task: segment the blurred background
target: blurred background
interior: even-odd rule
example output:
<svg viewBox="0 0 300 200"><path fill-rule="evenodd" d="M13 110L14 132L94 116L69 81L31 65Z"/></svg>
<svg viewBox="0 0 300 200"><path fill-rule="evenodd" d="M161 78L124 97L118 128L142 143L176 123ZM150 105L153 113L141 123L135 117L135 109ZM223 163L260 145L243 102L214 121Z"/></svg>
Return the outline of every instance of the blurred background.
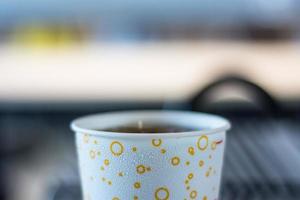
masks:
<svg viewBox="0 0 300 200"><path fill-rule="evenodd" d="M9 200L81 200L73 135L69 128L70 121L76 117L86 114L119 110L154 109L172 109L221 114L231 120L233 128L228 134L228 139L221 196L221 200L300 200L300 42L300 2L296 0L275 0L271 1L259 0L208 0L164 1L112 0L108 1L48 0L39 1L1 0L0 5L0 199Z"/></svg>

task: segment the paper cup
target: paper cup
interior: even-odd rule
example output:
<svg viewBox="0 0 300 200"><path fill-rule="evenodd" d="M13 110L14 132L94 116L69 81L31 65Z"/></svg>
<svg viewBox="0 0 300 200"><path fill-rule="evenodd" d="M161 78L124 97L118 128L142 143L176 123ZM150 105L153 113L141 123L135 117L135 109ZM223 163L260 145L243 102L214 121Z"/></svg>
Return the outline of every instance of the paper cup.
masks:
<svg viewBox="0 0 300 200"><path fill-rule="evenodd" d="M218 199L220 184L224 150L225 142L225 132L231 127L228 121L220 117L208 114L176 111L132 111L130 112L119 112L86 116L78 119L72 122L71 127L76 133L76 141L84 200L180 200L189 199L212 200ZM121 133L98 131L99 130L128 124L140 121L144 121L173 124L186 127L195 127L196 131L173 133Z"/></svg>

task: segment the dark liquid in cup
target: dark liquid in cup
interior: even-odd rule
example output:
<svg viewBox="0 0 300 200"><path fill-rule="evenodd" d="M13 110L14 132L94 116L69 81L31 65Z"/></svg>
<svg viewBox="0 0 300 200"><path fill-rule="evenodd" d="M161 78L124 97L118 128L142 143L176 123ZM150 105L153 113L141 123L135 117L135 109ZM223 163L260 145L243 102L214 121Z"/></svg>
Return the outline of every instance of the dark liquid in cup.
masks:
<svg viewBox="0 0 300 200"><path fill-rule="evenodd" d="M152 134L159 133L169 133L186 132L195 131L196 129L191 127L187 127L171 124L128 124L130 125L118 126L120 127L115 127L104 129L97 129L99 130L111 132L126 133L154 133Z"/></svg>

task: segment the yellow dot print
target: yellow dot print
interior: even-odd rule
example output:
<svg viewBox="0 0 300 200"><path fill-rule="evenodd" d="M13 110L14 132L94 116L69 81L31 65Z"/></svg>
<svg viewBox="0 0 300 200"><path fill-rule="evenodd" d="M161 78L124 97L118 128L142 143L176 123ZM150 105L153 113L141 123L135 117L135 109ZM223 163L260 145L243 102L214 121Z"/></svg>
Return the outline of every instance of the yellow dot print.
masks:
<svg viewBox="0 0 300 200"><path fill-rule="evenodd" d="M118 175L118 176L123 177L124 176L123 172L119 172Z"/></svg>
<svg viewBox="0 0 300 200"><path fill-rule="evenodd" d="M106 180L103 176L102 179L103 182L106 181Z"/></svg>
<svg viewBox="0 0 300 200"><path fill-rule="evenodd" d="M186 190L189 190L190 188L190 186L188 186L187 185Z"/></svg>
<svg viewBox="0 0 300 200"><path fill-rule="evenodd" d="M108 166L110 163L111 162L107 159L104 160L104 165Z"/></svg>
<svg viewBox="0 0 300 200"><path fill-rule="evenodd" d="M154 147L158 147L162 144L162 140L160 139L152 139L152 144Z"/></svg>
<svg viewBox="0 0 300 200"><path fill-rule="evenodd" d="M148 172L151 171L151 167L147 167L146 169Z"/></svg>
<svg viewBox="0 0 300 200"><path fill-rule="evenodd" d="M161 149L161 153L164 154L166 153L166 150L165 149Z"/></svg>
<svg viewBox="0 0 300 200"><path fill-rule="evenodd" d="M112 185L112 182L110 181L108 181L108 185Z"/></svg>
<svg viewBox="0 0 300 200"><path fill-rule="evenodd" d="M134 196L134 200L138 200L138 196Z"/></svg>
<svg viewBox="0 0 300 200"><path fill-rule="evenodd" d="M190 197L192 199L196 199L197 195L197 191L193 190L192 192L191 190Z"/></svg>
<svg viewBox="0 0 300 200"><path fill-rule="evenodd" d="M173 157L171 160L171 164L174 166L176 166L180 164L180 158L176 156L177 157Z"/></svg>
<svg viewBox="0 0 300 200"><path fill-rule="evenodd" d="M135 152L137 151L137 147L132 147L132 151Z"/></svg>
<svg viewBox="0 0 300 200"><path fill-rule="evenodd" d="M188 178L189 180L193 179L194 176L193 173L189 173L191 174L188 174Z"/></svg>
<svg viewBox="0 0 300 200"><path fill-rule="evenodd" d="M189 182L189 180L185 180L185 184L188 184Z"/></svg>
<svg viewBox="0 0 300 200"><path fill-rule="evenodd" d="M215 141L211 143L211 149L214 150L216 149L217 143Z"/></svg>
<svg viewBox="0 0 300 200"><path fill-rule="evenodd" d="M115 156L119 156L124 152L124 148L122 144L121 143L117 141L113 141L110 146L110 150L113 155Z"/></svg>
<svg viewBox="0 0 300 200"><path fill-rule="evenodd" d="M159 187L161 188L156 189L155 194L155 200L169 200L169 192L168 188L164 187Z"/></svg>
<svg viewBox="0 0 300 200"><path fill-rule="evenodd" d="M199 166L202 167L204 166L204 161L202 160L199 161Z"/></svg>
<svg viewBox="0 0 300 200"><path fill-rule="evenodd" d="M208 170L205 175L207 177L209 177L210 173Z"/></svg>
<svg viewBox="0 0 300 200"><path fill-rule="evenodd" d="M102 171L104 171L105 170L103 166L101 166L100 169Z"/></svg>
<svg viewBox="0 0 300 200"><path fill-rule="evenodd" d="M208 137L205 135L204 135L200 137L197 142L197 146L199 150L204 151L205 151L208 145Z"/></svg>
<svg viewBox="0 0 300 200"><path fill-rule="evenodd" d="M112 200L121 200L117 197L113 197Z"/></svg>
<svg viewBox="0 0 300 200"><path fill-rule="evenodd" d="M88 143L89 141L89 135L88 134L84 134L84 135L83 139L85 143Z"/></svg>
<svg viewBox="0 0 300 200"><path fill-rule="evenodd" d="M139 189L141 187L141 183L139 182L135 182L134 184L134 188Z"/></svg>
<svg viewBox="0 0 300 200"><path fill-rule="evenodd" d="M185 164L188 166L190 165L190 162L188 161L187 160Z"/></svg>
<svg viewBox="0 0 300 200"><path fill-rule="evenodd" d="M194 155L195 153L195 151L193 147L189 147L188 149L188 153L191 155Z"/></svg>
<svg viewBox="0 0 300 200"><path fill-rule="evenodd" d="M96 140L94 140L94 144L98 144L98 141Z"/></svg>
<svg viewBox="0 0 300 200"><path fill-rule="evenodd" d="M205 197L204 195L203 200L207 200L208 199L206 195Z"/></svg>
<svg viewBox="0 0 300 200"><path fill-rule="evenodd" d="M91 159L95 159L96 154L95 151L91 150L90 153L90 157Z"/></svg>
<svg viewBox="0 0 300 200"><path fill-rule="evenodd" d="M140 174L144 174L146 171L146 167L143 165L138 165L136 168L137 173Z"/></svg>

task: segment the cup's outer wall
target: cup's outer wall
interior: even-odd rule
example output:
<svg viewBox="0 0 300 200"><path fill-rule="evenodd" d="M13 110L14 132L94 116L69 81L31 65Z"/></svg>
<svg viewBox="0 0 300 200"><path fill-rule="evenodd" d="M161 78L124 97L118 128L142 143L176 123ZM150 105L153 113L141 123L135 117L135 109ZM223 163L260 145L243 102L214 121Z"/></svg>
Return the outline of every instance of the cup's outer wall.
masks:
<svg viewBox="0 0 300 200"><path fill-rule="evenodd" d="M152 138L147 137L143 139L103 137L100 135L91 135L81 132L76 132L76 144L79 162L80 173L84 200L164 200L201 199L214 200L218 199L223 161L225 142L225 132L221 132L212 134L186 137L165 137L157 138L154 133Z"/></svg>

